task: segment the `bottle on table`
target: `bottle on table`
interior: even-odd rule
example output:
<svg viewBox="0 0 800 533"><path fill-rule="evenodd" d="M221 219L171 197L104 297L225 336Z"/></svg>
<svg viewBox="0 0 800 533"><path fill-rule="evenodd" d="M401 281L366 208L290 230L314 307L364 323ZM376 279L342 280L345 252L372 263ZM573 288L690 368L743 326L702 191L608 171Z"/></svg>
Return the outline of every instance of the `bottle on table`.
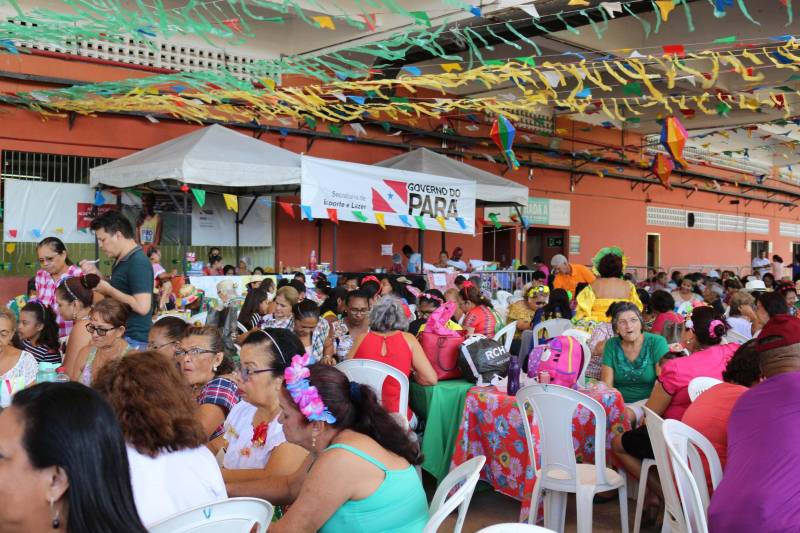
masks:
<svg viewBox="0 0 800 533"><path fill-rule="evenodd" d="M507 372L507 391L508 395L515 396L520 387L520 373L521 369L520 367L518 355L512 355L509 361Z"/></svg>
<svg viewBox="0 0 800 533"><path fill-rule="evenodd" d="M61 383L65 383L71 381L68 375L67 375L64 367L60 365L60 367L56 369L56 376L53 382Z"/></svg>

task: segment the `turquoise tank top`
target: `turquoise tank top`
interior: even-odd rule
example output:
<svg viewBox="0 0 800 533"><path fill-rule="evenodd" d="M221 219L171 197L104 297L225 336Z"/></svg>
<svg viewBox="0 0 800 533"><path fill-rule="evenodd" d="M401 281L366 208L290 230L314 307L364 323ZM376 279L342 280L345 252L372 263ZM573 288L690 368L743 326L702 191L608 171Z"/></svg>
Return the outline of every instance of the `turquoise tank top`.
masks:
<svg viewBox="0 0 800 533"><path fill-rule="evenodd" d="M318 533L421 533L428 519L427 499L419 477L414 467L410 465L407 469L396 471L388 470L383 464L359 450L344 444L333 444L324 451L338 448L346 450L371 463L383 471L386 478L373 494L361 500L348 500L332 515Z"/></svg>

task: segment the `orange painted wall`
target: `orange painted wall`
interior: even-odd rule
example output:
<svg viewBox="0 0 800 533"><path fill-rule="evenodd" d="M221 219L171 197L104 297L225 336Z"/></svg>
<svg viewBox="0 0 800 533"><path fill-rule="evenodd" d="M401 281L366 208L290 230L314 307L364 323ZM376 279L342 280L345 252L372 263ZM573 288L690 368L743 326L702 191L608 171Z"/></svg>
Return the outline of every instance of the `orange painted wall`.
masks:
<svg viewBox="0 0 800 533"><path fill-rule="evenodd" d="M718 204L716 195L699 192L687 198L686 191L652 187L644 193L639 186L632 192L630 182L588 175L570 193L568 176L563 172L535 169L533 180L529 182L526 168L505 175L529 187L532 196L571 200L571 223L569 234L582 236L581 252L570 259L587 264L598 248L616 243L625 249L632 265L644 265L647 232L661 234L662 266L683 266L691 264L749 264L750 256L745 246L748 239L771 240L775 251L788 259L792 240L778 235L779 220L800 222L800 210L780 210L774 205L763 206L757 202L732 206L725 200ZM0 134L0 149L21 150L75 155L119 157L193 131L198 125L169 121L153 124L143 118L110 116L77 118L71 130L65 118L43 119L36 114L5 107L0 118L6 126ZM344 271L389 266L390 258L380 256L380 244L393 243L396 252L406 243L417 249L417 231L391 227L385 231L371 224L342 223L338 229L338 267ZM771 219L769 236L675 229L645 225L646 205L731 213ZM0 69L93 81L148 75L138 70L39 57L1 56ZM344 141L317 139L310 148L305 138L264 134L263 140L299 153L363 163L373 163L401 153L401 149L356 145ZM306 264L311 249L317 247L317 228L314 223L292 220L276 209L276 237L277 257L286 267ZM561 142L561 148L575 151L604 144L617 147L621 142L632 147L627 156L635 159L640 139L635 133L593 128L559 119L557 134L575 139ZM467 258L482 257L482 237L447 235L447 249L463 246ZM430 231L425 234L426 259L433 260L441 247L441 232ZM330 261L332 252L331 222L323 221L323 249L318 253L319 261ZM0 91L24 91L42 86L0 78ZM478 159L467 163L497 173L504 171L503 166ZM369 136L399 143L403 139L372 130ZM419 119L415 125L422 128L441 126L435 119ZM699 167L701 172L725 175L720 170ZM644 171L627 169L629 175L644 175ZM432 142L418 138L410 141L418 145ZM496 154L495 148L486 146L485 151ZM464 134L462 124L454 123L455 127ZM474 135L486 135L486 130Z"/></svg>

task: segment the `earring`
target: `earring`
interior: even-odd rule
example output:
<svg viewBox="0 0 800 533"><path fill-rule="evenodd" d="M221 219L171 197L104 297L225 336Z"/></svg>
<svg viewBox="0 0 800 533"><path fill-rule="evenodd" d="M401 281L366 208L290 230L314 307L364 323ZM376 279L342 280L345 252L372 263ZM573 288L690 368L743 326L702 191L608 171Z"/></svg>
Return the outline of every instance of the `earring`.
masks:
<svg viewBox="0 0 800 533"><path fill-rule="evenodd" d="M51 511L51 515L53 516L52 523L52 529L59 529L61 524L60 519L60 515L59 511L55 509L54 504L54 500L49 500Z"/></svg>
<svg viewBox="0 0 800 533"><path fill-rule="evenodd" d="M316 451L316 437L314 436L312 436L312 450Z"/></svg>
<svg viewBox="0 0 800 533"><path fill-rule="evenodd" d="M213 370L215 373L218 369L218 366L214 365L216 366L213 366Z"/></svg>

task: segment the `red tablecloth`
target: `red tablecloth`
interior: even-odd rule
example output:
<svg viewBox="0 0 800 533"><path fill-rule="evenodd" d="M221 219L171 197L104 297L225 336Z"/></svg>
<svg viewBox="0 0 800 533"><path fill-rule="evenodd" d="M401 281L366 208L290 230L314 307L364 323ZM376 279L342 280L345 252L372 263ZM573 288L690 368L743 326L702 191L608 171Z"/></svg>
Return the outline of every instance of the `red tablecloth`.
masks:
<svg viewBox="0 0 800 533"><path fill-rule="evenodd" d="M480 478L490 484L494 489L522 502L521 519L526 521L535 480L535 474L529 459L521 416L514 397L508 395L494 388L474 387L467 394L464 412L452 461L454 467L476 456L485 455L487 459ZM597 400L604 408L607 416L607 436L605 444L608 450L612 437L630 429L630 424L625 418L623 400L619 392L600 383L580 391ZM577 410L573 419L573 440L578 462L593 463L595 446L595 421L588 410L582 407ZM532 431L536 444L537 462L540 458L538 427L534 422Z"/></svg>

